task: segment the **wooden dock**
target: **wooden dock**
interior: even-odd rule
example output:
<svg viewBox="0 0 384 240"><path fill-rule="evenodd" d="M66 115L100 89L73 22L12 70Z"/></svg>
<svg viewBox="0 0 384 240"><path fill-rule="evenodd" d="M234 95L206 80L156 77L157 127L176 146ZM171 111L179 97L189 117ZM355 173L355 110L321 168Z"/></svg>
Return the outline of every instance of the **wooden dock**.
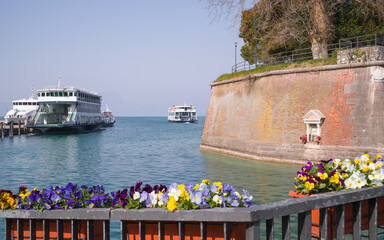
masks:
<svg viewBox="0 0 384 240"><path fill-rule="evenodd" d="M16 135L26 134L31 133L31 129L26 127L25 125L20 123L20 121L18 124L14 124L12 121L11 123L7 125L4 120L0 120L0 131L1 139L3 139L7 136L12 137Z"/></svg>

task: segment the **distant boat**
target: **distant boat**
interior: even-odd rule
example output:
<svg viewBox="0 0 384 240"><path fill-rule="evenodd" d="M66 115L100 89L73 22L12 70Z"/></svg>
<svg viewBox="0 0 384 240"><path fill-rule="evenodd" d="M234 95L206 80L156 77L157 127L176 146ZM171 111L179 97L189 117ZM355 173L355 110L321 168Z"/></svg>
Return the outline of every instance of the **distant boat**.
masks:
<svg viewBox="0 0 384 240"><path fill-rule="evenodd" d="M78 133L94 131L99 129L104 124L101 109L101 96L96 93L71 87L72 88L60 88L60 83L57 88L46 88L38 91L38 100L39 108L34 117L31 123L28 124L28 127L32 128L35 132L47 134L62 133Z"/></svg>
<svg viewBox="0 0 384 240"><path fill-rule="evenodd" d="M11 122L16 123L20 122L21 124L25 124L27 121L32 119L36 112L39 106L38 105L38 100L33 97L33 94L30 98L17 100L12 101L13 108L9 111L6 114L4 118L6 124L10 124Z"/></svg>
<svg viewBox="0 0 384 240"><path fill-rule="evenodd" d="M188 122L193 123L197 121L197 117L196 108L195 106L183 104L184 105L172 105L168 110L168 121L173 122Z"/></svg>
<svg viewBox="0 0 384 240"><path fill-rule="evenodd" d="M112 111L107 107L109 106L106 106L106 110L104 111L103 112L103 127L112 127L114 124L115 123L115 119L113 115L112 116Z"/></svg>

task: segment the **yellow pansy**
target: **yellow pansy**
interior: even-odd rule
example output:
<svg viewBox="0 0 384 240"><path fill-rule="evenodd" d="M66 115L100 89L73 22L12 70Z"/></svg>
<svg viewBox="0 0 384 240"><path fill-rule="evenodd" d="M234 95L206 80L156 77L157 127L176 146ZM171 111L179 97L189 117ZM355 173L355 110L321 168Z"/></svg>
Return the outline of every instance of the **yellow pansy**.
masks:
<svg viewBox="0 0 384 240"><path fill-rule="evenodd" d="M214 182L213 185L216 185L218 189L217 190L218 192L222 192L222 183L220 182Z"/></svg>
<svg viewBox="0 0 384 240"><path fill-rule="evenodd" d="M196 184L193 189L196 190L199 188L199 184Z"/></svg>
<svg viewBox="0 0 384 240"><path fill-rule="evenodd" d="M321 180L325 180L328 176L328 174L326 173L320 173L320 172L317 174L318 178L319 176Z"/></svg>
<svg viewBox="0 0 384 240"><path fill-rule="evenodd" d="M340 180L339 181L340 175L337 171L331 178L330 176L330 182L332 183L339 184Z"/></svg>
<svg viewBox="0 0 384 240"><path fill-rule="evenodd" d="M348 177L348 173L343 173L342 176L344 178Z"/></svg>
<svg viewBox="0 0 384 240"><path fill-rule="evenodd" d="M26 192L25 194L21 193L18 195L22 198L20 199L24 199L28 197L31 193L32 192Z"/></svg>
<svg viewBox="0 0 384 240"><path fill-rule="evenodd" d="M181 184L177 186L179 190L180 189L181 191L185 191L185 185Z"/></svg>
<svg viewBox="0 0 384 240"><path fill-rule="evenodd" d="M365 172L369 171L371 169L367 166L366 166L362 168L362 171Z"/></svg>
<svg viewBox="0 0 384 240"><path fill-rule="evenodd" d="M3 210L5 206L5 203L4 202L0 202L0 209Z"/></svg>
<svg viewBox="0 0 384 240"><path fill-rule="evenodd" d="M312 190L314 187L314 183L307 182L306 181L305 186L308 190Z"/></svg>
<svg viewBox="0 0 384 240"><path fill-rule="evenodd" d="M7 201L7 202L12 208L15 204L16 206L16 202L15 199L11 198L10 197Z"/></svg>
<svg viewBox="0 0 384 240"><path fill-rule="evenodd" d="M380 158L384 158L382 156L378 154L375 158L375 160L378 160Z"/></svg>
<svg viewBox="0 0 384 240"><path fill-rule="evenodd" d="M172 195L171 197L170 195L167 205L168 210L172 211L172 212L176 210L177 210L177 203Z"/></svg>
<svg viewBox="0 0 384 240"><path fill-rule="evenodd" d="M354 162L355 164L359 164L360 163L360 159L355 159Z"/></svg>
<svg viewBox="0 0 384 240"><path fill-rule="evenodd" d="M301 182L302 181L306 181L307 179L307 177L302 175L300 177Z"/></svg>
<svg viewBox="0 0 384 240"><path fill-rule="evenodd" d="M10 197L10 194L7 192L6 192L4 193L3 193L2 197L5 201L6 200Z"/></svg>
<svg viewBox="0 0 384 240"><path fill-rule="evenodd" d="M212 181L208 180L202 180L202 183L205 183L206 185L210 185L210 182Z"/></svg>

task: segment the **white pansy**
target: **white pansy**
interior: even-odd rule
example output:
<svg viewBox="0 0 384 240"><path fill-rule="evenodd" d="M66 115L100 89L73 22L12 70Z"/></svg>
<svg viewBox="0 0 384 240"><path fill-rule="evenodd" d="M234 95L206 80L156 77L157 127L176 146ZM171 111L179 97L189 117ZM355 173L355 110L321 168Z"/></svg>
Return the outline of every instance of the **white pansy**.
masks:
<svg viewBox="0 0 384 240"><path fill-rule="evenodd" d="M172 188L170 191L169 196L173 196L176 202L177 200L178 202L179 197L181 193L181 190L180 189Z"/></svg>
<svg viewBox="0 0 384 240"><path fill-rule="evenodd" d="M383 186L382 180L381 182L379 179L373 179L371 182L373 186Z"/></svg>
<svg viewBox="0 0 384 240"><path fill-rule="evenodd" d="M334 163L333 167L336 168L338 167L340 163L340 159L334 159L333 162Z"/></svg>
<svg viewBox="0 0 384 240"><path fill-rule="evenodd" d="M149 196L151 203L151 207L154 207L157 203L157 195L153 190L149 195Z"/></svg>
<svg viewBox="0 0 384 240"><path fill-rule="evenodd" d="M352 178L351 176L350 178L349 178L344 182L347 189L355 189L357 188L357 184L356 183Z"/></svg>
<svg viewBox="0 0 384 240"><path fill-rule="evenodd" d="M356 182L357 186L357 188L361 188L367 184L367 182L364 174L362 173L356 174L357 176Z"/></svg>
<svg viewBox="0 0 384 240"><path fill-rule="evenodd" d="M378 168L380 169L375 170L375 175L376 173L377 177L380 181L383 181L384 179L384 169L382 168Z"/></svg>
<svg viewBox="0 0 384 240"><path fill-rule="evenodd" d="M350 159L347 159L343 161L342 164L342 170L349 172L354 172L356 169L355 165L352 164Z"/></svg>
<svg viewBox="0 0 384 240"><path fill-rule="evenodd" d="M235 190L234 194L235 192L235 195L239 198L241 198L241 195L237 192Z"/></svg>
<svg viewBox="0 0 384 240"><path fill-rule="evenodd" d="M139 192L135 192L133 196L133 200L136 200L140 198L140 193Z"/></svg>
<svg viewBox="0 0 384 240"><path fill-rule="evenodd" d="M164 201L163 196L165 195L161 194L157 194L158 203L157 201L157 203L160 207L164 205Z"/></svg>
<svg viewBox="0 0 384 240"><path fill-rule="evenodd" d="M360 159L362 164L363 163L364 163L368 161L369 159L369 157L365 155L361 155Z"/></svg>
<svg viewBox="0 0 384 240"><path fill-rule="evenodd" d="M216 195L215 195L212 199L214 202L221 205L222 203L222 198L220 196Z"/></svg>

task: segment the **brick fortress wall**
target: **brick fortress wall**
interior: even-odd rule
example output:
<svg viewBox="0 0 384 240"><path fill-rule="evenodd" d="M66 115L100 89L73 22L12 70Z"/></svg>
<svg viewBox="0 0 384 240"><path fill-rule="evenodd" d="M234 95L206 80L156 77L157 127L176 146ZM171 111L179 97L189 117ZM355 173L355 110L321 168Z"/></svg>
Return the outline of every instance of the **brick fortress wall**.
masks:
<svg viewBox="0 0 384 240"><path fill-rule="evenodd" d="M216 151L252 158L259 160L286 162L316 161L332 158L353 158L366 151L371 154L384 153L384 61L379 62L357 63L345 65L337 65L303 69L293 69L269 72L211 84L211 96L201 142L201 148ZM302 144L299 137L306 133L306 126L302 117L311 110L318 110L326 117L321 127L321 140L320 144L313 142Z"/></svg>

